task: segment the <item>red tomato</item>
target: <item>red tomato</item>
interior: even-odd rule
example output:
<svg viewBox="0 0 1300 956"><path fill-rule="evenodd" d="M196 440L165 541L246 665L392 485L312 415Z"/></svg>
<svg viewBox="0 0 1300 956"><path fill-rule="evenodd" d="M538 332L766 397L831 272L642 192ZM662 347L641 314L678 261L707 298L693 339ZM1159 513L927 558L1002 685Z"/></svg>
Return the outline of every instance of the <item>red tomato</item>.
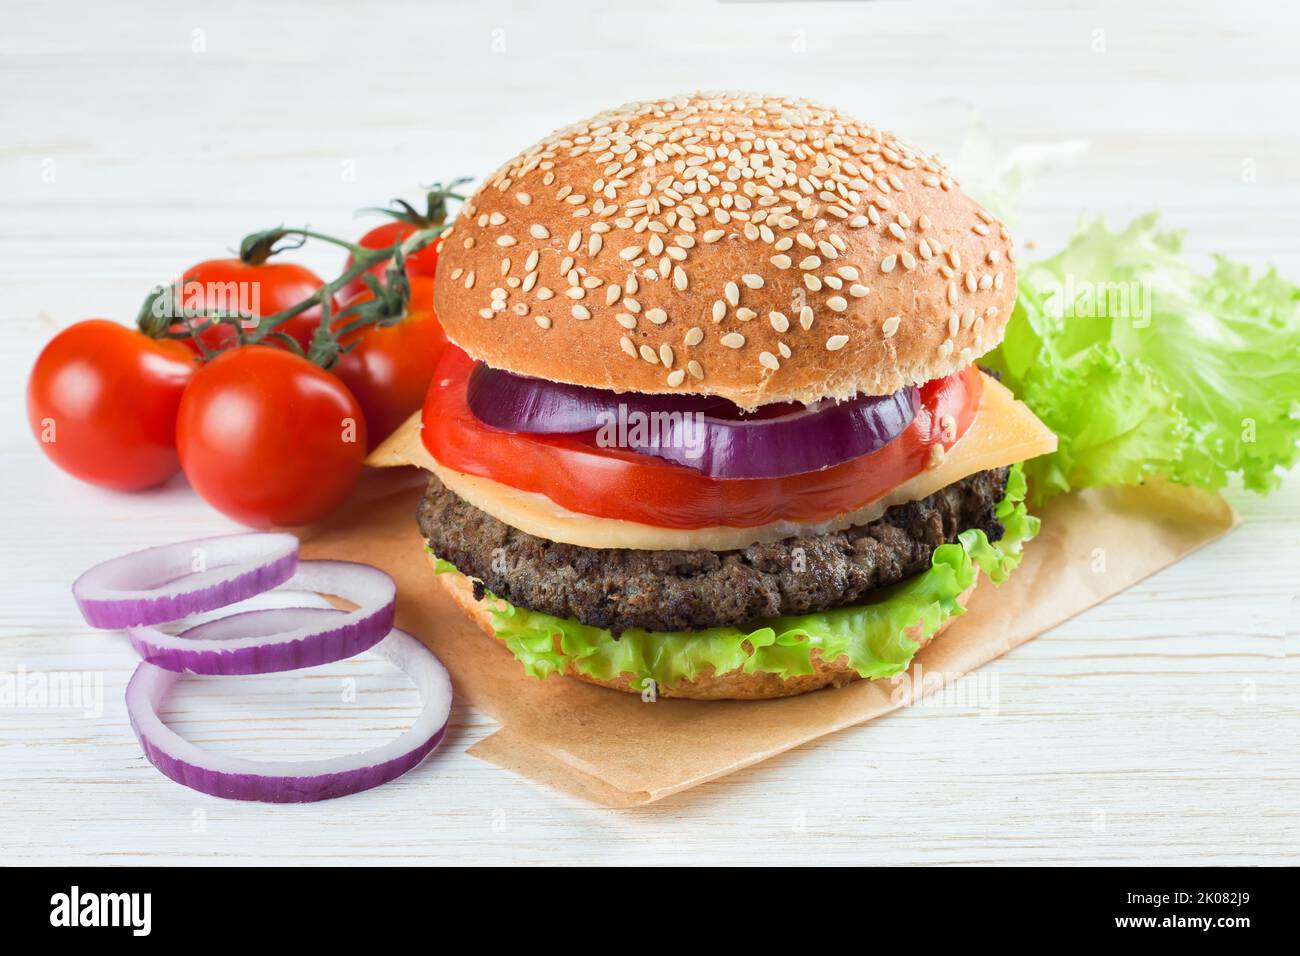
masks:
<svg viewBox="0 0 1300 956"><path fill-rule="evenodd" d="M437 362L448 341L433 310L433 279L424 277L410 279L411 290L405 317L393 326L367 328L344 336L341 341L345 346L355 343L352 349L341 356L333 371L349 388L359 401L365 416L370 443L372 447L390 434L422 405ZM372 293L366 289L347 304L374 299Z"/></svg>
<svg viewBox="0 0 1300 956"><path fill-rule="evenodd" d="M403 240L414 232L418 231L420 227L404 221L394 219L372 229L359 240L357 244L368 249L390 248L396 243ZM408 276L413 278L418 276L432 278L435 274L438 257L442 242L441 237L405 259L405 270ZM362 291L367 291L363 278L359 276L347 282L342 291L344 296L349 298ZM385 260L366 271L380 279L389 263ZM350 268L354 260L350 255L344 269Z"/></svg>
<svg viewBox="0 0 1300 956"><path fill-rule="evenodd" d="M30 427L45 452L59 468L86 482L117 490L138 490L163 483L179 470L175 439L176 414L183 390L196 368L192 353L178 342L152 339L134 330L101 318L76 323L55 336L38 357L27 385L27 410Z"/></svg>
<svg viewBox="0 0 1300 956"><path fill-rule="evenodd" d="M325 516L347 496L359 478L366 449L365 423L358 401L338 379L298 355L264 346L244 346L228 350L201 367L184 393L177 417L177 444L184 473L200 496L219 511L252 527L264 527L306 524Z"/></svg>
<svg viewBox="0 0 1300 956"><path fill-rule="evenodd" d="M198 264L184 273L180 305L194 312L215 310L261 318L290 308L316 292L325 282L313 272L297 263L270 261L257 265L247 265L237 258L209 260ZM321 308L314 307L278 326L278 330L292 336L305 351L321 318ZM217 351L234 344L235 332L228 324L205 329L199 336L210 350ZM269 338L264 344L277 345L277 339Z"/></svg>
<svg viewBox="0 0 1300 956"><path fill-rule="evenodd" d="M823 470L775 479L714 479L686 467L627 450L597 446L590 436L525 434L496 430L475 419L464 398L473 361L455 345L446 347L423 408L422 438L428 451L441 464L458 471L487 478L518 489L540 493L571 511L663 527L688 529L723 525L751 527L782 519L802 523L821 522L861 508L924 469L935 444L951 445L955 438L945 441L940 423L947 415L954 418L959 438L975 417L982 392L982 379L974 366L920 387L922 407L908 429L878 451Z"/></svg>

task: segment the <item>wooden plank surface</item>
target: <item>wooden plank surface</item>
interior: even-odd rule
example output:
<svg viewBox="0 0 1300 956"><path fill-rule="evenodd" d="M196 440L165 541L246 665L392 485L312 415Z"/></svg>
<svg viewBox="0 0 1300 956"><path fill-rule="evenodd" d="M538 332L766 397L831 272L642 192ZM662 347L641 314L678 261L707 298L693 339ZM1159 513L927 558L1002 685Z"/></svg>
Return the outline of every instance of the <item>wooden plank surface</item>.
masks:
<svg viewBox="0 0 1300 956"><path fill-rule="evenodd" d="M67 586L89 564L135 547L232 529L180 483L131 498L84 487L47 465L27 433L21 410L26 370L54 330L94 314L128 320L149 286L231 246L246 232L285 221L347 234L363 228L351 211L459 174L483 174L532 138L611 103L697 87L792 91L834 102L946 154L973 184L992 181L997 158L1024 144L1054 144L1077 161L1037 172L1014 222L1021 243L1052 251L1083 211L1119 219L1160 207L1199 257L1216 250L1300 276L1300 132L1287 106L1300 96L1296 9L1284 4L1073 5L784 3L532 4L488 1L465 4L253 4L220 14L193 2L136 4L128 17L93 3L9 3L0 49L0 374L4 544L0 565L0 672L84 674L88 708L0 707L0 861L37 862L944 862L1300 862L1300 668L1296 667L1300 478L1269 499L1232 492L1245 524L1225 540L977 674L996 707L916 707L637 812L595 809L526 782L463 753L493 728L489 719L458 708L448 743L416 772L381 790L319 806L271 807L215 801L169 783L143 761L120 702L134 660L123 639L81 626ZM169 718L186 737L227 752L268 758L343 752L390 736L416 708L413 690L366 658L302 674L241 680L235 689L185 684ZM328 273L340 264L330 251L304 249L306 261Z"/></svg>

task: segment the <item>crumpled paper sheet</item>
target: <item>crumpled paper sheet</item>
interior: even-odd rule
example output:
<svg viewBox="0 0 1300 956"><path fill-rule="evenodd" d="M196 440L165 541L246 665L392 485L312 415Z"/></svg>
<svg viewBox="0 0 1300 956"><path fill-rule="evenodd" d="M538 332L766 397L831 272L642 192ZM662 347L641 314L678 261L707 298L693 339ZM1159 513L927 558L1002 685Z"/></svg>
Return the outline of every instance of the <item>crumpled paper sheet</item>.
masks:
<svg viewBox="0 0 1300 956"><path fill-rule="evenodd" d="M1043 531L1027 545L1022 565L1000 587L983 580L966 613L917 656L908 675L785 699L753 702L708 702L670 699L653 702L555 675L543 681L526 676L512 655L465 618L433 578L414 516L424 482L414 469L390 469L370 477L367 491L330 523L305 532L303 557L358 560L386 569L398 583L397 623L430 646L450 670L458 696L502 723L501 729L471 747L469 753L539 782L602 805L623 807L645 804L723 776L830 733L871 720L939 688L1184 557L1229 531L1239 519L1221 497L1158 481L1135 487L1092 490L1056 498L1039 512Z"/></svg>

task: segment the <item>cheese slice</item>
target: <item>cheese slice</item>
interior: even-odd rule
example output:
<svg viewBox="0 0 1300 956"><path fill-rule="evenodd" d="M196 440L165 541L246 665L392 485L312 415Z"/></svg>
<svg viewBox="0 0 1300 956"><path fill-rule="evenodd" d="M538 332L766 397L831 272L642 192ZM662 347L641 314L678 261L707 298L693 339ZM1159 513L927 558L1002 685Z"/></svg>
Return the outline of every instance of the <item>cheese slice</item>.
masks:
<svg viewBox="0 0 1300 956"><path fill-rule="evenodd" d="M949 450L940 464L916 475L881 498L856 511L819 524L802 524L783 521L747 528L720 526L697 529L662 528L636 522L585 515L565 509L539 493L518 490L483 477L465 474L443 466L429 454L420 437L420 413L416 413L370 455L366 463L378 467L413 465L432 471L451 491L481 510L525 532L554 541L586 547L652 550L732 550L797 535L817 534L872 522L891 506L925 498L948 485L977 472L1004 466L1056 451L1056 436L1002 384L986 376L980 408L966 433Z"/></svg>

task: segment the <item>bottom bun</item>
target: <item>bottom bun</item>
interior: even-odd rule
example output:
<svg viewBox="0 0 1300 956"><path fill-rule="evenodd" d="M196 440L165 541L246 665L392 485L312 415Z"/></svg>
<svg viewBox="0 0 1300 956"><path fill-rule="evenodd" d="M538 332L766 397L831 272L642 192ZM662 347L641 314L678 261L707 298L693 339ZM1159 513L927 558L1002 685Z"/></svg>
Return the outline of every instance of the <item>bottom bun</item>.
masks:
<svg viewBox="0 0 1300 956"><path fill-rule="evenodd" d="M693 680L683 680L674 685L657 688L657 696L706 700L759 700L793 696L829 687L841 687L863 678L841 660L827 662L815 649L811 656L813 673L786 678L770 673L749 673L736 669L719 674L707 673ZM487 634L502 643L496 634L487 604L490 599L476 600L471 580L458 572L447 571L436 575L436 579L446 590L461 609ZM631 685L632 675L623 675L612 681L600 680L578 672L570 662L565 675L597 685L639 695L642 689ZM908 629L908 636L924 645L935 638L955 620L955 616L945 621L929 639L921 637L921 622ZM959 596L958 601L964 606L974 589L974 584Z"/></svg>

